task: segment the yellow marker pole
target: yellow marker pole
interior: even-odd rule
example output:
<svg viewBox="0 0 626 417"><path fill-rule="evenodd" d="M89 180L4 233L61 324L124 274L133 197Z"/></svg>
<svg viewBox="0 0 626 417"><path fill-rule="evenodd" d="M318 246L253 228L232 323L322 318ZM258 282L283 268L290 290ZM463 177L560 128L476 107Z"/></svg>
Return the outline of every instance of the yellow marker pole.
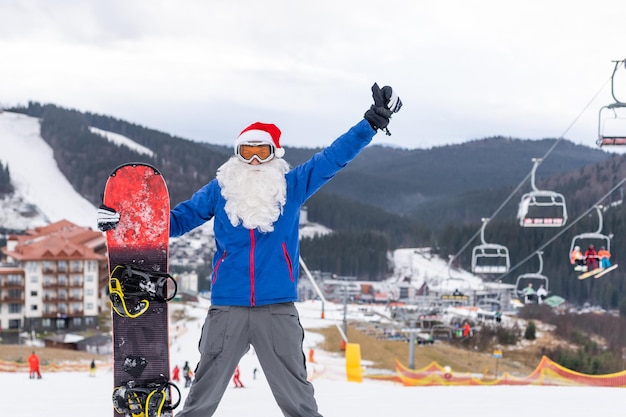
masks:
<svg viewBox="0 0 626 417"><path fill-rule="evenodd" d="M346 368L347 380L350 382L363 382L363 370L361 366L361 358L360 345L355 343L347 343L345 352L346 362Z"/></svg>

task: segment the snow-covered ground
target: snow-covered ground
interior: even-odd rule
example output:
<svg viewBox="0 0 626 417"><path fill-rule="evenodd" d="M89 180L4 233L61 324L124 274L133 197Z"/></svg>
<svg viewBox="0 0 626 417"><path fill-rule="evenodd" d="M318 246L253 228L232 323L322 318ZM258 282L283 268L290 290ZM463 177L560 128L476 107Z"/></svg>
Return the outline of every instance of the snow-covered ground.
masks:
<svg viewBox="0 0 626 417"><path fill-rule="evenodd" d="M540 416L561 415L569 417L586 417L591 413L602 416L615 415L622 409L624 391L618 388L518 386L478 387L405 387L399 384L365 379L362 383L346 382L343 358L315 349L315 364L309 366L320 411L325 416L379 417L383 415L462 415L468 417L494 417L526 415ZM111 397L112 375L109 367L100 363L95 377L89 377L86 372L68 372L46 373L41 380L30 380L26 373L0 373L4 396L2 415L26 417L56 417L88 414L92 417L110 417L112 413ZM280 412L274 401L254 353L247 353L240 362L244 389L235 389L231 383L215 415L221 417L253 415L261 417L280 416ZM171 324L171 364L182 366L186 360L194 366L199 356L196 347L207 307L185 306L188 321ZM320 305L314 302L298 303L303 326L308 329L334 325L341 317L341 306L326 306L324 321L320 317ZM320 335L306 331L304 347L306 351L320 342ZM259 371L253 380L253 370L256 366ZM182 387L183 399L189 390ZM182 308L174 303L171 308Z"/></svg>
<svg viewBox="0 0 626 417"><path fill-rule="evenodd" d="M10 202L0 199L0 222L5 228L22 229L26 220L31 222L25 225L31 228L66 219L80 226L96 228L95 207L74 190L59 169L53 157L52 148L41 138L38 119L15 113L5 111L0 113L0 160L4 165L8 163L12 182L16 190L16 197L37 207L39 214L31 218L24 218L11 213Z"/></svg>

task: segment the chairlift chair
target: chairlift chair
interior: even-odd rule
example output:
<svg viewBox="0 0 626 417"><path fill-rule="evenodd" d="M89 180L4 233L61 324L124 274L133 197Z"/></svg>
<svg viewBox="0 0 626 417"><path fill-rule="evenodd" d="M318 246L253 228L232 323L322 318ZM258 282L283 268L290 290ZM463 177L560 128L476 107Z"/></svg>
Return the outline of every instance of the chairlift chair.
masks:
<svg viewBox="0 0 626 417"><path fill-rule="evenodd" d="M610 253L611 249L611 237L601 233L603 225L603 219L601 210L601 206L596 205L595 208L598 215L599 221L598 229L594 232L581 233L575 236L572 240L570 247L570 251L568 255L568 260L576 246L580 246L582 253L591 243L597 248L604 246Z"/></svg>
<svg viewBox="0 0 626 417"><path fill-rule="evenodd" d="M542 285L543 285L546 291L549 291L549 281L548 277L542 274L543 266L542 252L537 252L539 259L539 267L537 272L531 273L527 273L519 275L516 280L516 289L518 296L522 297L524 294L524 290L528 285L530 283L534 285L537 284L534 291Z"/></svg>
<svg viewBox="0 0 626 417"><path fill-rule="evenodd" d="M510 261L508 248L502 245L493 243L486 243L484 236L484 231L489 219L482 219L483 223L481 230L481 244L474 247L472 251L472 272L476 274L503 274L508 272L510 267Z"/></svg>
<svg viewBox="0 0 626 417"><path fill-rule="evenodd" d="M533 167L531 173L531 183L532 191L523 195L519 205L518 216L521 227L561 227L565 225L567 221L567 209L564 196L557 192L546 190L540 190L536 187L535 180L535 172L542 159L538 158L533 158Z"/></svg>
<svg viewBox="0 0 626 417"><path fill-rule="evenodd" d="M598 121L598 134L597 145L601 147L604 146L617 146L626 145L626 103L614 103L602 107L599 112ZM612 126L612 130L608 128Z"/></svg>
<svg viewBox="0 0 626 417"><path fill-rule="evenodd" d="M611 77L611 92L614 102L601 108L598 117L598 138L596 142L598 146L621 146L626 145L626 103L618 99L615 93L615 74L622 64L626 69L626 60L614 61L615 65ZM616 127L615 131L608 129L610 123L614 123L612 127Z"/></svg>

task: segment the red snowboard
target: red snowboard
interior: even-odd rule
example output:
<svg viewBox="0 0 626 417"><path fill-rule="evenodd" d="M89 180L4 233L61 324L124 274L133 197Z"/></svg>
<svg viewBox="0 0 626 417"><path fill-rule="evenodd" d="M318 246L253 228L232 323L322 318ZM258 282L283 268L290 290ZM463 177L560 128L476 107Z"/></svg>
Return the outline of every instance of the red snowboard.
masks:
<svg viewBox="0 0 626 417"><path fill-rule="evenodd" d="M120 213L120 221L115 228L106 232L109 261L109 290L111 295L113 335L114 416L128 414L145 416L172 416L171 392L169 357L168 315L167 301L161 298L150 297L149 289L165 283L166 292L171 283L167 278L169 245L169 217L170 205L168 192L164 179L156 168L142 163L129 163L116 168L107 180L102 203Z"/></svg>

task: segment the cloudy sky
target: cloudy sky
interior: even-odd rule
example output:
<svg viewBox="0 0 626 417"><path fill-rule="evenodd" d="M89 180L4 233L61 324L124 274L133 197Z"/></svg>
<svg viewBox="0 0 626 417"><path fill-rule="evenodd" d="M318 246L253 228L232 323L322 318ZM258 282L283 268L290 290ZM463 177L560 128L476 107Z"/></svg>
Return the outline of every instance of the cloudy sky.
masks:
<svg viewBox="0 0 626 417"><path fill-rule="evenodd" d="M425 148L497 135L531 139L564 136L574 142L593 146L597 133L598 110L612 101L609 81L615 60L626 59L626 3L622 0L571 1L561 0L447 0L437 1L377 0L319 0L306 2L295 0L56 0L0 1L0 104L5 107L35 101L112 116L193 140L229 144L241 129L255 121L274 122L282 129L284 146L324 146L363 116L371 101L370 85L375 81L394 86L405 104L390 126L393 136L378 135L376 141L409 148ZM622 89L626 100L626 74Z"/></svg>

